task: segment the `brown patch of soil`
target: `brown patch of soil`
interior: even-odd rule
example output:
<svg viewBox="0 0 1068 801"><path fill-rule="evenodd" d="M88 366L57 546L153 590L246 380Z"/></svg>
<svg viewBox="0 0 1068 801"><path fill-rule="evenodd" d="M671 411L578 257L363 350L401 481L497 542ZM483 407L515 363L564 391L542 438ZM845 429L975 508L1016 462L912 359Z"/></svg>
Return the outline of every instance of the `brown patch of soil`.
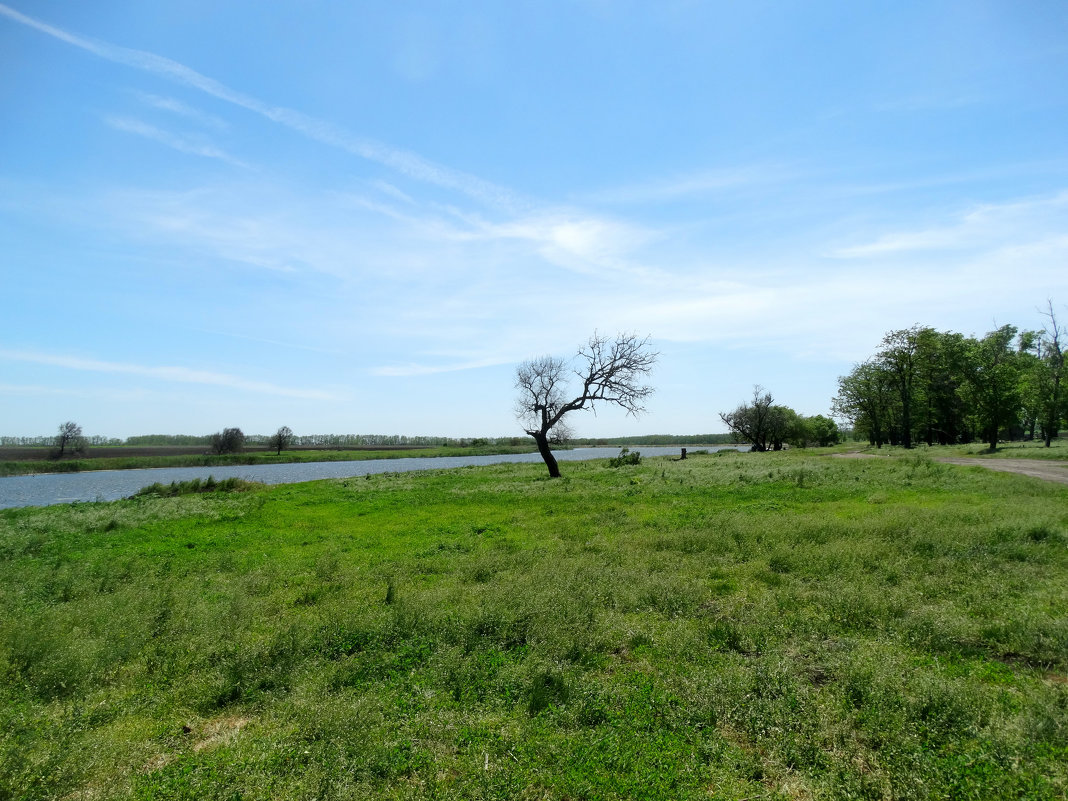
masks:
<svg viewBox="0 0 1068 801"><path fill-rule="evenodd" d="M980 466L994 471L1015 473L1058 483L1068 484L1068 463L1057 461L1021 459L987 459L960 457L934 457L935 461L944 463L968 466Z"/></svg>
<svg viewBox="0 0 1068 801"><path fill-rule="evenodd" d="M194 751L200 751L217 746L230 741L239 733L241 729L249 723L249 719L238 716L229 716L206 722L199 734L200 738L193 746Z"/></svg>

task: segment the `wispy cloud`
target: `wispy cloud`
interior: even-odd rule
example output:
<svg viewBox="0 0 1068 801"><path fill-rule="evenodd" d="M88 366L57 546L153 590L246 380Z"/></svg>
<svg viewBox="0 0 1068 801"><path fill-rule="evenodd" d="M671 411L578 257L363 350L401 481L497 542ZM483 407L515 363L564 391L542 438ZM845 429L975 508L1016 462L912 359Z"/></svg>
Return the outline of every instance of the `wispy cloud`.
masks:
<svg viewBox="0 0 1068 801"><path fill-rule="evenodd" d="M742 167L699 170L666 178L601 190L584 196L587 201L610 204L630 204L665 203L714 194L725 194L794 182L804 174L800 169L781 165L756 165Z"/></svg>
<svg viewBox="0 0 1068 801"><path fill-rule="evenodd" d="M0 359L82 371L112 374L133 375L169 382L217 386L255 393L312 400L336 400L335 396L325 391L284 387L266 382L253 381L227 374L186 368L177 366L151 366L98 360L60 354L54 354L23 350L0 349Z"/></svg>
<svg viewBox="0 0 1068 801"><path fill-rule="evenodd" d="M262 101L163 56L83 37L24 14L0 3L0 15L106 60L157 75L252 112L314 140L386 166L403 176L457 192L488 204L493 212L506 214L504 222L481 219L479 215L433 205L428 207L388 181L371 182L380 199L352 197L352 203L390 218L418 232L423 241L521 243L532 247L539 258L575 273L592 276L646 275L653 271L632 259L635 249L657 237L656 232L626 222L577 209L536 202L476 176L433 163L416 154L355 135L327 121ZM242 243L242 227L223 230L192 214L157 221L161 224L199 229L226 251L241 253L240 260L274 269L290 269L289 262L251 239ZM154 140L179 151L241 164L235 157L210 142L179 135L135 118L114 116L106 119L113 128ZM655 188L665 196L754 178L706 174L683 186ZM144 102L176 113L194 115L199 112L170 98L144 93ZM249 232L261 237L262 225Z"/></svg>
<svg viewBox="0 0 1068 801"><path fill-rule="evenodd" d="M875 103L872 107L876 112L891 113L903 113L933 111L951 111L976 105L985 102L986 98L978 94L952 95L919 94Z"/></svg>
<svg viewBox="0 0 1068 801"><path fill-rule="evenodd" d="M376 180L371 182L372 186L381 192L390 196L407 204L415 204L416 202L412 197L398 188L387 182L382 180Z"/></svg>
<svg viewBox="0 0 1068 801"><path fill-rule="evenodd" d="M369 370L370 374L379 376L392 377L406 377L427 375L478 369L513 363L514 359L485 358L466 362L437 365L430 365L410 363L402 365L395 365L375 367Z"/></svg>
<svg viewBox="0 0 1068 801"><path fill-rule="evenodd" d="M515 241L533 246L542 259L576 273L605 277L622 274L649 276L658 271L632 260L631 253L659 237L655 230L616 219L590 214L581 210L548 208L536 213L522 216L503 222L488 221L478 215L450 209L450 215L462 225L439 227L443 234L459 241Z"/></svg>
<svg viewBox="0 0 1068 801"><path fill-rule="evenodd" d="M186 137L166 131L139 120L126 117L107 116L103 119L110 126L118 130L147 138L181 152L208 158L218 159L236 166L245 167L249 166L225 151L210 144L194 141Z"/></svg>
<svg viewBox="0 0 1068 801"><path fill-rule="evenodd" d="M1068 173L1068 159L1049 159L1047 160L993 164L978 168L945 173L934 173L902 180L878 181L838 185L829 184L827 188L831 195L848 197L910 192L918 190L974 184Z"/></svg>
<svg viewBox="0 0 1068 801"><path fill-rule="evenodd" d="M956 220L948 224L913 230L902 230L881 234L869 242L833 249L828 253L829 257L842 259L875 258L907 252L942 250L963 250L976 248L1021 247L1038 240L1048 240L1050 231L1063 230L1068 223L1068 190L1052 196L1026 199L1002 204L984 204L958 214Z"/></svg>
<svg viewBox="0 0 1068 801"><path fill-rule="evenodd" d="M208 334L223 336L271 345L286 348L333 355L342 355L345 351L335 348L324 348L301 344L251 336L230 331L224 331L209 329L194 329Z"/></svg>
<svg viewBox="0 0 1068 801"><path fill-rule="evenodd" d="M189 192L117 191L86 205L109 209L103 224L124 227L132 235L153 240L172 248L192 249L234 261L284 272L317 272L346 280L373 272L383 281L410 276L439 289L450 282L469 282L474 274L521 277L518 264L558 268L595 280L656 276L661 271L643 264L637 257L642 248L661 237L659 231L608 216L563 209L542 212L499 222L456 208L416 202L398 204L352 192L334 192L294 195L257 181L247 184L238 182Z"/></svg>
<svg viewBox="0 0 1068 801"><path fill-rule="evenodd" d="M298 132L309 138L383 165L414 179L461 192L474 198L499 206L513 208L520 204L514 194L504 188L475 176L430 161L414 153L353 134L329 122L286 107L275 106L233 89L178 62L153 53L124 47L79 36L19 12L0 3L1 15L107 60L150 73L198 90L218 99L245 109Z"/></svg>
<svg viewBox="0 0 1068 801"><path fill-rule="evenodd" d="M174 98L138 91L133 94L146 105L153 108L170 112L182 116L206 126L221 130L229 128L228 123L220 118L192 107Z"/></svg>
<svg viewBox="0 0 1068 801"><path fill-rule="evenodd" d="M881 235L873 241L859 245L840 248L829 253L832 257L845 259L872 258L908 251L953 249L963 247L970 243L962 236L963 230L960 226L951 228L939 228L917 231L904 231Z"/></svg>
<svg viewBox="0 0 1068 801"><path fill-rule="evenodd" d="M105 389L68 386L21 385L0 383L0 395L15 397L40 398L49 396L64 397L90 398L122 403L144 401L151 397L151 393L138 388Z"/></svg>

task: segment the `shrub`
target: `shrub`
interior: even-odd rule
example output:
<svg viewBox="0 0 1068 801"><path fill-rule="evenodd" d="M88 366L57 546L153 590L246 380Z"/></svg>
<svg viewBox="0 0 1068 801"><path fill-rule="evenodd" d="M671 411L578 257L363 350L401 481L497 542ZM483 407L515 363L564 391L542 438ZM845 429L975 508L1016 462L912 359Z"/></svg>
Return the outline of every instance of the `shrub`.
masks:
<svg viewBox="0 0 1068 801"><path fill-rule="evenodd" d="M212 475L202 482L199 478L184 482L173 482L167 486L158 482L144 487L138 490L133 497L173 497L182 495L197 494L213 492L236 492L247 491L262 486L260 483L247 481L239 478L228 478L217 482Z"/></svg>
<svg viewBox="0 0 1068 801"><path fill-rule="evenodd" d="M609 467L616 468L631 465L639 465L641 462L641 455L639 451L630 452L628 447L623 447L620 452L619 456L611 458L608 463Z"/></svg>

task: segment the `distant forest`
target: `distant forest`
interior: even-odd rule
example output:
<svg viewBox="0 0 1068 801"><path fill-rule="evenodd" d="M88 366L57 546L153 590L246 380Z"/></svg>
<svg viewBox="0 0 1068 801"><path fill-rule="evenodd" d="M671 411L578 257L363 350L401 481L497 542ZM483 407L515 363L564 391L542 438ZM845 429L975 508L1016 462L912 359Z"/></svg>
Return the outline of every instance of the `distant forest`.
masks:
<svg viewBox="0 0 1068 801"><path fill-rule="evenodd" d="M370 434L316 434L293 437L289 447L338 449L381 446L438 447L516 446L530 444L531 438L524 436L477 438L455 438L439 436L421 436ZM675 435L647 435L632 437L594 438L576 438L566 444L573 446L672 445L706 445L727 444L734 441L730 433L717 434ZM202 446L210 450L213 435L177 435L151 434L130 437L123 439L100 436L86 436L85 443L89 446ZM55 434L30 437L0 436L0 446L30 446L51 447L55 442ZM245 444L267 446L274 434L245 435Z"/></svg>

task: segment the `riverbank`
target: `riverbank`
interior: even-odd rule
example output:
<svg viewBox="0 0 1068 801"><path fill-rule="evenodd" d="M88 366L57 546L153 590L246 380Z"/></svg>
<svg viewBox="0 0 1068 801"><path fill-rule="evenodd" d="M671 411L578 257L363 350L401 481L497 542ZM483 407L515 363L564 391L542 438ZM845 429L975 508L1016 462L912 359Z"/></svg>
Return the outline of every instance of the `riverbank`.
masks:
<svg viewBox="0 0 1068 801"><path fill-rule="evenodd" d="M920 459L833 459L814 453L724 454L662 459L612 470L605 460L568 464L561 480L546 480L542 464L507 464L469 470L383 475L274 487L247 492L2 511L0 519L0 783L13 797L290 798L639 797L657 799L784 797L1062 797L1068 787L1068 613L1067 490L1059 485Z"/></svg>
<svg viewBox="0 0 1068 801"><path fill-rule="evenodd" d="M114 500L132 496L144 486L160 483L236 479L271 485L334 478L345 478L390 472L404 472L485 466L503 462L541 463L541 456L535 452L527 453L421 457L406 456L389 459L367 459L352 461L314 461L198 467L167 467L143 469L107 470L0 477L0 508ZM570 461L615 457L621 452L615 448L579 448L553 452L559 461ZM653 448L645 447L644 454L650 456L679 455L679 450L673 447Z"/></svg>
<svg viewBox="0 0 1068 801"><path fill-rule="evenodd" d="M250 450L233 454L206 454L202 448L184 446L144 448L129 448L134 454L124 455L126 448L118 447L91 449L85 458L53 460L47 458L47 448L0 448L0 477L21 475L83 472L97 470L122 470L179 467L200 467L294 463L426 457L516 454L535 452L536 448L532 442L528 445L485 445L462 447L389 446L339 450L321 448L286 450L277 455L272 449ZM7 458L17 451L19 458ZM35 451L40 453L40 458L33 458Z"/></svg>

